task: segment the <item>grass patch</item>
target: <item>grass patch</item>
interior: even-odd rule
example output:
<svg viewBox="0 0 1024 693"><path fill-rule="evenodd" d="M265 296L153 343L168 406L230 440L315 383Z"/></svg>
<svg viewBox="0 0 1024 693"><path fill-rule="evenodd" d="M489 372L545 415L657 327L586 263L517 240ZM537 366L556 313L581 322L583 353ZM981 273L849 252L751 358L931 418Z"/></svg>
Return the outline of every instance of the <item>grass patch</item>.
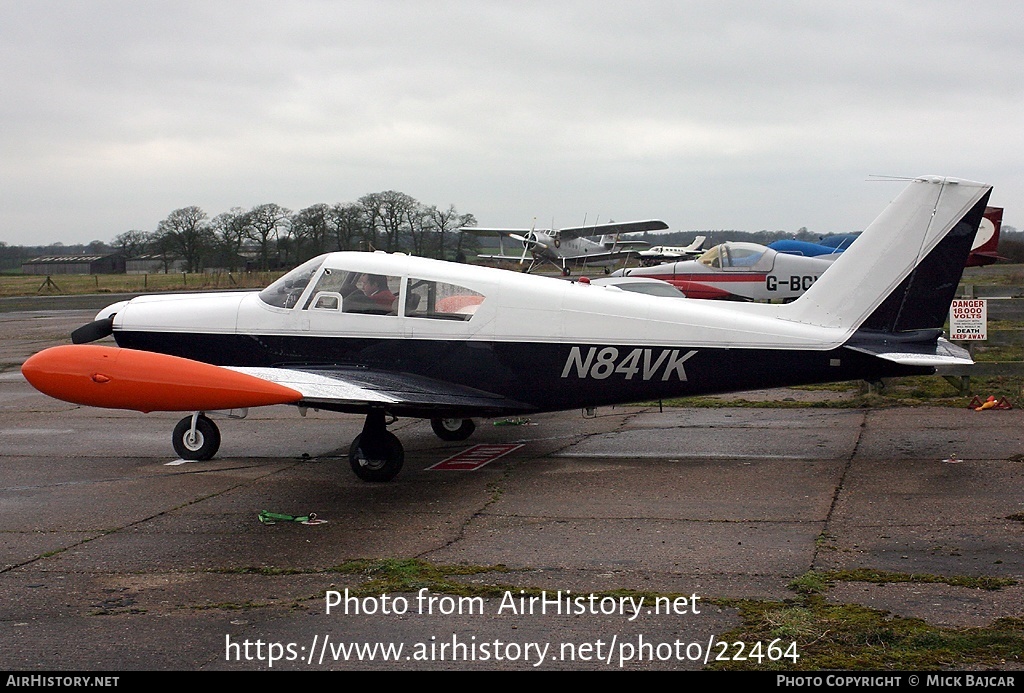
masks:
<svg viewBox="0 0 1024 693"><path fill-rule="evenodd" d="M986 628L948 629L932 626L919 619L896 617L887 612L849 604L835 605L826 603L821 597L807 597L800 603L747 601L740 604L741 626L718 636L719 641L768 644L778 639L784 652L791 641L796 643L797 660L781 659L774 662L756 659L716 661L707 668L726 670L746 669L803 670L934 670L963 668L967 666L996 667L1009 662L1020 662L1024 648L1024 619L999 619Z"/></svg>
<svg viewBox="0 0 1024 693"><path fill-rule="evenodd" d="M876 584L898 583L943 584L956 587L961 587L993 591L1018 584L1016 580L1005 578L996 578L984 576L977 577L971 576L939 576L927 574L898 573L865 569L845 571L833 571L824 574L830 583L841 582L868 582Z"/></svg>
<svg viewBox="0 0 1024 693"><path fill-rule="evenodd" d="M256 289L265 287L284 273L280 272L222 273L184 274L180 273L139 275L133 274L67 275L52 275L52 285L45 285L46 277L39 275L0 275L0 297L47 295L71 295L105 293L129 293L239 289Z"/></svg>

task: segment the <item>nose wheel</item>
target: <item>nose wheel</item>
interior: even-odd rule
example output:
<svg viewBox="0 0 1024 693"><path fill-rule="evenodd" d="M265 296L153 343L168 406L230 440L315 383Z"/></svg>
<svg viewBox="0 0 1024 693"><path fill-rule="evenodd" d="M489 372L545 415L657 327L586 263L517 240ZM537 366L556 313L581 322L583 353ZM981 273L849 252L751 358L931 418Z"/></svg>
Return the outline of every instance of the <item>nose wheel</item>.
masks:
<svg viewBox="0 0 1024 693"><path fill-rule="evenodd" d="M172 443L176 454L183 459L197 461L209 460L215 455L219 448L221 441L219 430L216 425L205 415L197 413L186 417L179 421L173 432Z"/></svg>

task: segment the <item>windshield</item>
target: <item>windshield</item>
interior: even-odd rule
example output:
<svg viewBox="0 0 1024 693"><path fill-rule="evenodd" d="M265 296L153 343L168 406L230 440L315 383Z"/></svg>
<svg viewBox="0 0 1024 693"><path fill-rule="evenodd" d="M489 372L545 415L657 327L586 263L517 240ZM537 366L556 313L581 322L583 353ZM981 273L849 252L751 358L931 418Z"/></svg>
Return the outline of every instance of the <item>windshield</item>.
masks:
<svg viewBox="0 0 1024 693"><path fill-rule="evenodd" d="M715 269L753 269L761 271L771 270L772 265L770 258L772 254L766 254L767 248L756 244L748 243L723 243L707 251L698 258L698 262ZM765 258L764 263L761 258Z"/></svg>
<svg viewBox="0 0 1024 693"><path fill-rule="evenodd" d="M291 308L295 306L312 277L324 262L326 255L321 255L306 262L283 276L259 293L260 299L269 305L281 308Z"/></svg>

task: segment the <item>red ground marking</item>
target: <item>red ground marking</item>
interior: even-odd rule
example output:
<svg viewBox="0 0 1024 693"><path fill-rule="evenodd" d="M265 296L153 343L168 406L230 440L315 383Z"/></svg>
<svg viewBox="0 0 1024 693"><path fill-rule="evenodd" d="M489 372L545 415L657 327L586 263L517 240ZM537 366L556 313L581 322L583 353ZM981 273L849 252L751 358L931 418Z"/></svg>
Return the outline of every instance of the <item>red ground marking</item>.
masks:
<svg viewBox="0 0 1024 693"><path fill-rule="evenodd" d="M464 451L446 459L428 468L432 470L461 470L468 471L477 469L496 459L524 446L524 444L478 444Z"/></svg>

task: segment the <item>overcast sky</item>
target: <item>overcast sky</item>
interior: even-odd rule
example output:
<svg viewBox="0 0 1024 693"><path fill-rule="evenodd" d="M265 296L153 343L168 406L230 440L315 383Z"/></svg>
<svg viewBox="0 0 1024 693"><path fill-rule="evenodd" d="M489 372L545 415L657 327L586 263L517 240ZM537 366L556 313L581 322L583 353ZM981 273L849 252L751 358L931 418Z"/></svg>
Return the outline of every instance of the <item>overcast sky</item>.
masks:
<svg viewBox="0 0 1024 693"><path fill-rule="evenodd" d="M353 202L366 193L397 189L423 202L473 213L483 226L571 226L598 221L661 218L673 229L810 230L822 233L860 230L903 188L903 183L869 181L870 176L946 175L990 182L1008 224L1024 227L1024 8L1015 0L881 0L570 2L479 1L185 2L0 0L0 110L0 240L14 245L106 241L129 229L150 231L174 209L197 204L210 215L273 201L294 211L315 203Z"/></svg>

